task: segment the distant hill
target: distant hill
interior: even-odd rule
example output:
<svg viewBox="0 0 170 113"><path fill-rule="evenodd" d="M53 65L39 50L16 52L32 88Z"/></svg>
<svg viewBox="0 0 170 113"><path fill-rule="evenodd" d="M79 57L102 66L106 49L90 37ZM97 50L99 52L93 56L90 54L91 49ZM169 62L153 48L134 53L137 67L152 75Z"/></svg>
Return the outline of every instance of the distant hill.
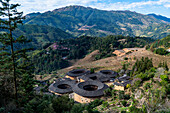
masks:
<svg viewBox="0 0 170 113"><path fill-rule="evenodd" d="M21 26L17 26L19 27L14 31L13 35L15 36L13 37L20 37L18 36L23 35L27 37L27 39L31 39L32 40L31 44L30 44L26 46L32 47L36 49L40 49L45 47L46 46L47 46L52 43L61 39L73 38L73 36L68 33L65 32L60 29L48 26L32 25L25 25Z"/></svg>
<svg viewBox="0 0 170 113"><path fill-rule="evenodd" d="M75 36L80 36L84 35L91 36L100 36L100 37L108 35L114 35L135 36L140 36L158 38L162 38L170 34L170 24L167 24L167 22L161 21L158 19L152 16L140 14L135 12L127 11L109 11L94 9L89 7L77 6L68 6L66 7L57 9L40 14L31 14L31 16L28 15L27 17L32 17L25 20L25 24L39 25L43 25L55 27L74 35Z"/></svg>
<svg viewBox="0 0 170 113"><path fill-rule="evenodd" d="M170 18L165 17L165 16L153 14L149 14L147 15L152 16L160 20L170 23Z"/></svg>
<svg viewBox="0 0 170 113"><path fill-rule="evenodd" d="M39 12L37 13L31 13L26 15L26 21L25 19L23 23L25 23L29 21L39 15L41 15L41 13Z"/></svg>

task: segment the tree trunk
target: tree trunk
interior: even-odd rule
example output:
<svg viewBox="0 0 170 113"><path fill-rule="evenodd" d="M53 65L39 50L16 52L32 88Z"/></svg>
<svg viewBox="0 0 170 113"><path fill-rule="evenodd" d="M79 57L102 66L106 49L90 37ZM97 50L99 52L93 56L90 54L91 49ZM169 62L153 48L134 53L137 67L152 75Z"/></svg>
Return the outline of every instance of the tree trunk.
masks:
<svg viewBox="0 0 170 113"><path fill-rule="evenodd" d="M18 99L17 86L16 74L16 70L15 59L14 50L13 43L12 32L11 21L10 12L10 8L8 5L8 13L9 25L9 29L10 33L9 36L10 40L11 52L12 58L13 70L14 84L15 96L16 102L17 104Z"/></svg>

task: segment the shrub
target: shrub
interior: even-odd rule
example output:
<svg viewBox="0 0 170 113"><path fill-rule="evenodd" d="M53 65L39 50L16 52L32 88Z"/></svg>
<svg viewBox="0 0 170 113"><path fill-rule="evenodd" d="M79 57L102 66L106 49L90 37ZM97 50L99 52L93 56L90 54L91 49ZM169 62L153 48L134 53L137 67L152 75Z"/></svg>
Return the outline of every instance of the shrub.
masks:
<svg viewBox="0 0 170 113"><path fill-rule="evenodd" d="M130 95L129 94L125 94L124 97L125 99L129 100L130 99Z"/></svg>
<svg viewBox="0 0 170 113"><path fill-rule="evenodd" d="M104 95L107 96L111 96L112 94L111 93L111 89L110 88L106 88L108 89L104 90Z"/></svg>
<svg viewBox="0 0 170 113"><path fill-rule="evenodd" d="M150 83L146 83L144 86L145 91L146 90L150 88Z"/></svg>
<svg viewBox="0 0 170 113"><path fill-rule="evenodd" d="M105 109L106 108L109 106L109 103L106 101L103 101L102 105Z"/></svg>
<svg viewBox="0 0 170 113"><path fill-rule="evenodd" d="M95 72L93 67L92 69L91 67L90 72L90 73L94 73Z"/></svg>
<svg viewBox="0 0 170 113"><path fill-rule="evenodd" d="M126 57L124 57L124 60L128 60L128 58Z"/></svg>
<svg viewBox="0 0 170 113"><path fill-rule="evenodd" d="M136 106L131 106L129 109L130 113L142 113L142 110L138 108L134 107Z"/></svg>
<svg viewBox="0 0 170 113"><path fill-rule="evenodd" d="M151 73L148 73L147 79L152 78L154 77L155 73L153 72L149 72Z"/></svg>
<svg viewBox="0 0 170 113"><path fill-rule="evenodd" d="M119 99L124 99L124 91L119 91Z"/></svg>
<svg viewBox="0 0 170 113"><path fill-rule="evenodd" d="M93 102L89 103L89 106L92 108L94 108L102 104L103 100L97 99L96 98Z"/></svg>
<svg viewBox="0 0 170 113"><path fill-rule="evenodd" d="M115 97L116 93L115 92L117 91L113 90L111 92L113 99Z"/></svg>
<svg viewBox="0 0 170 113"><path fill-rule="evenodd" d="M161 80L166 81L168 81L168 76L166 75L160 75Z"/></svg>
<svg viewBox="0 0 170 113"><path fill-rule="evenodd" d="M147 79L147 74L145 73L141 73L136 76L141 79L142 79L142 81Z"/></svg>
<svg viewBox="0 0 170 113"><path fill-rule="evenodd" d="M121 100L121 104L125 107L126 107L127 101L123 100L122 102Z"/></svg>
<svg viewBox="0 0 170 113"><path fill-rule="evenodd" d="M138 58L134 57L133 56L133 60L136 60Z"/></svg>
<svg viewBox="0 0 170 113"><path fill-rule="evenodd" d="M79 113L83 112L84 108L85 107L80 104L74 104L71 110L71 113Z"/></svg>
<svg viewBox="0 0 170 113"><path fill-rule="evenodd" d="M135 87L139 87L141 83L140 79L139 81L138 79L134 84Z"/></svg>
<svg viewBox="0 0 170 113"><path fill-rule="evenodd" d="M156 70L154 67L153 67L148 71L150 72L154 72L155 74Z"/></svg>
<svg viewBox="0 0 170 113"><path fill-rule="evenodd" d="M143 81L139 78L134 78L132 82L133 87L137 81L141 81L139 82Z"/></svg>
<svg viewBox="0 0 170 113"><path fill-rule="evenodd" d="M131 87L131 84L127 84L126 87L127 89Z"/></svg>
<svg viewBox="0 0 170 113"><path fill-rule="evenodd" d="M53 74L52 73L51 77L55 77L57 75Z"/></svg>
<svg viewBox="0 0 170 113"><path fill-rule="evenodd" d="M167 53L167 51L163 48L159 48L155 50L155 53L161 55L166 55Z"/></svg>

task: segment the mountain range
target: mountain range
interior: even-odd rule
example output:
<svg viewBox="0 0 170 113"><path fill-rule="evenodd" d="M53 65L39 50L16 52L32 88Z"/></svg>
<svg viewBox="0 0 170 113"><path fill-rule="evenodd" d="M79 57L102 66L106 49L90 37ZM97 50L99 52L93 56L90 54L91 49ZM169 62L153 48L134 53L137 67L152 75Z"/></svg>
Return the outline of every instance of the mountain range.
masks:
<svg viewBox="0 0 170 113"><path fill-rule="evenodd" d="M13 33L14 38L17 37L21 36L22 35L26 37L27 37L28 40L32 40L27 46L27 44L24 46L29 47L33 47L35 49L41 49L59 40L64 39L71 38L75 38L70 34L65 32L58 28L53 27L49 26L37 25L19 25L18 27ZM3 32L1 29L0 32Z"/></svg>
<svg viewBox="0 0 170 113"><path fill-rule="evenodd" d="M149 14L147 15L152 16L162 21L170 23L170 18L165 17L165 16L153 14Z"/></svg>
<svg viewBox="0 0 170 113"><path fill-rule="evenodd" d="M162 38L170 34L170 25L165 18L158 18L158 16L148 15L146 15L130 11L109 11L94 9L89 7L77 6L69 6L57 9L43 13L33 13L29 14L26 16L26 20L24 22L25 24L49 26L61 29L62 30L75 36L80 36L84 35L91 36L97 36L102 37L108 35L114 35L135 36L140 36L158 38Z"/></svg>

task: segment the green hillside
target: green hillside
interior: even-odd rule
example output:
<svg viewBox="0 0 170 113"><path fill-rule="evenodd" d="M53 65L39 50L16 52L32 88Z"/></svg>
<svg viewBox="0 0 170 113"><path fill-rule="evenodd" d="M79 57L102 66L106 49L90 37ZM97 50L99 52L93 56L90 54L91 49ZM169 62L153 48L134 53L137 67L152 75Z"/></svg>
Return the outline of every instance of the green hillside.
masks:
<svg viewBox="0 0 170 113"><path fill-rule="evenodd" d="M109 35L140 36L158 38L162 38L170 34L170 25L161 21L157 19L152 16L145 15L134 12L128 11L107 11L89 8L90 7L74 6L69 6L63 8L52 10L54 11L49 11L45 13L39 14L35 16L34 15L32 19L28 18L25 23L25 24L46 25L62 29L63 30L74 35L75 36L87 35L88 36L104 36Z"/></svg>
<svg viewBox="0 0 170 113"><path fill-rule="evenodd" d="M69 64L68 60L79 59L83 58L84 57L88 54L95 50L99 50L100 52L99 54L95 56L95 58L96 60L108 57L113 56L113 54L112 52L116 49L128 48L139 47L143 47L147 44L148 44L153 41L149 38L136 37L116 36L109 36L101 38L99 37L95 37L84 36L74 39L73 38L69 39L61 40L53 44L47 48L40 51L32 56L32 61L35 65L34 64L35 68L34 72L37 74L43 74L52 72L65 67L69 66Z"/></svg>
<svg viewBox="0 0 170 113"><path fill-rule="evenodd" d="M161 39L157 40L151 44L149 46L148 44L146 48L152 50L150 51L157 53L155 54L166 55L168 54L169 55L168 53L170 53L166 50L170 48L170 35L168 35L168 36Z"/></svg>
<svg viewBox="0 0 170 113"><path fill-rule="evenodd" d="M166 49L170 48L170 35L167 36L161 39L157 40L150 45L147 46L150 47L152 49L161 48L165 48Z"/></svg>
<svg viewBox="0 0 170 113"><path fill-rule="evenodd" d="M68 33L65 32L57 28L52 27L48 26L31 25L24 25L22 26L18 26L18 28L14 31L13 35L15 36L13 37L20 37L18 36L23 35L28 38L26 39L30 39L33 41L28 45L26 46L33 47L36 49L38 48L40 49L44 47L44 46L48 46L50 44L54 42L62 39L73 38L73 36Z"/></svg>

